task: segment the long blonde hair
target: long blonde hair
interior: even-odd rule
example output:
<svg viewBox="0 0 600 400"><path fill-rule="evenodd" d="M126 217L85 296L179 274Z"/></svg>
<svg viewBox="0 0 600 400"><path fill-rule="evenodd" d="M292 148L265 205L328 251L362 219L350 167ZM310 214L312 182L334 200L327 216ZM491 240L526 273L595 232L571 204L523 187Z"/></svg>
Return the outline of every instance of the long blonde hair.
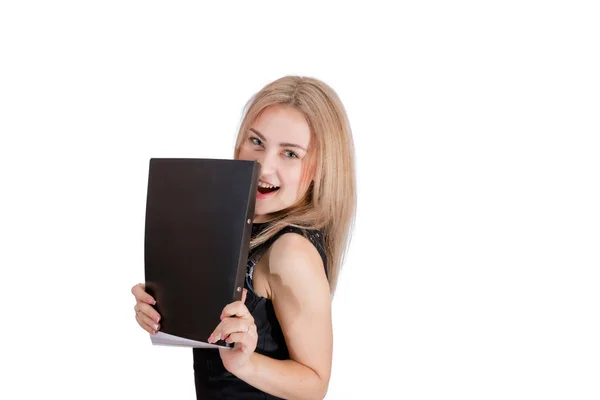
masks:
<svg viewBox="0 0 600 400"><path fill-rule="evenodd" d="M341 267L350 242L356 209L356 194L354 148L351 130L344 106L333 89L321 81L310 77L286 76L267 85L252 97L245 107L236 142L234 156L237 160L245 136L252 124L265 108L274 105L286 105L303 113L311 130L311 142L303 167L306 194L295 205L273 214L267 229L252 240L250 246L253 248L266 241L286 226L295 226L307 229L319 229L323 232L327 262L326 268L331 294L335 292Z"/></svg>

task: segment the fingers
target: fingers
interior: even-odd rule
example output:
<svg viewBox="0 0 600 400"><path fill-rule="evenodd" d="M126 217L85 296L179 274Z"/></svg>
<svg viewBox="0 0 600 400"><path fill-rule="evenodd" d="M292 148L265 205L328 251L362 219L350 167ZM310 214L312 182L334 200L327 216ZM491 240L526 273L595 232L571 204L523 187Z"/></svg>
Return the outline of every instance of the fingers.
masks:
<svg viewBox="0 0 600 400"><path fill-rule="evenodd" d="M160 314L151 306L156 304L155 299L145 291L145 283L140 283L133 286L131 290L132 293L136 299L136 304L133 306L136 314L135 317L138 324L145 330L151 334L155 334L160 328L159 322L160 320Z"/></svg>
<svg viewBox="0 0 600 400"><path fill-rule="evenodd" d="M148 317L148 319L154 323L156 323L160 322L161 315L160 317L160 315L152 306L145 303L137 302L135 306L134 305L134 309L137 315L141 314L147 317Z"/></svg>
<svg viewBox="0 0 600 400"><path fill-rule="evenodd" d="M252 319L232 318L227 318L222 321L208 338L208 343L213 343L219 340L227 340L233 333L240 333L250 337L256 341L257 336L256 327Z"/></svg>
<svg viewBox="0 0 600 400"><path fill-rule="evenodd" d="M254 336L256 342L256 326L253 318L245 304L247 294L247 290L243 288L242 298L240 301L236 301L225 306L220 317L221 322L213 332L208 340L211 343L221 340L226 340L232 333L242 333L246 335Z"/></svg>
<svg viewBox="0 0 600 400"><path fill-rule="evenodd" d="M252 338L252 336L248 334L244 333L235 332L231 334L225 341L228 343L235 343L235 348L241 348L242 352L247 354L253 352L256 347L256 340Z"/></svg>
<svg viewBox="0 0 600 400"><path fill-rule="evenodd" d="M243 294L242 301L237 301L229 304L225 306L220 317L221 321L222 320L229 317L234 316L241 318L252 317L248 309L244 304L245 298L245 294Z"/></svg>
<svg viewBox="0 0 600 400"><path fill-rule="evenodd" d="M156 303L155 299L145 291L145 284L143 283L138 283L132 287L131 291L134 296L138 302L143 302L148 304L155 305Z"/></svg>
<svg viewBox="0 0 600 400"><path fill-rule="evenodd" d="M145 330L151 334L156 334L159 329L160 329L160 325L145 314L141 312L136 312L136 320L141 327Z"/></svg>

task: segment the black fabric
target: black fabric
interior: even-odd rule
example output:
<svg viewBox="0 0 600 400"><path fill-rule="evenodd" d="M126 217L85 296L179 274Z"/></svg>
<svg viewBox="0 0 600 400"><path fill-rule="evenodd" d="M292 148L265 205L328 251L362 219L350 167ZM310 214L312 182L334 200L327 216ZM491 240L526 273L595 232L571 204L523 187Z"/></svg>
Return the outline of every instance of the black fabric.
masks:
<svg viewBox="0 0 600 400"><path fill-rule="evenodd" d="M283 234L293 232L307 237L316 248L321 256L324 266L326 266L326 257L322 232L301 229L294 227L287 227L263 244L251 250L248 259L245 287L247 291L245 304L254 318L258 334L258 340L256 352L276 359L288 359L289 355L282 331L276 316L271 300L260 296L254 292L252 285L252 278L254 266L265 251ZM214 349L193 349L195 383L197 399L207 400L228 399L268 400L279 399L277 397L267 394L249 385L236 377L225 369L221 361L218 350ZM257 235L268 225L264 224L254 224L252 228L252 238Z"/></svg>

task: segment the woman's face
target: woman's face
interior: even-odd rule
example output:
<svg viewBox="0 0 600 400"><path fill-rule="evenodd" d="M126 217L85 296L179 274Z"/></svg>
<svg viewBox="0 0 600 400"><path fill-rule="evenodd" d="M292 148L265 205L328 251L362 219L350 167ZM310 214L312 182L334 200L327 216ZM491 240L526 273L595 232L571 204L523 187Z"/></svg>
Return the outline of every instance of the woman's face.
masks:
<svg viewBox="0 0 600 400"><path fill-rule="evenodd" d="M254 160L260 163L259 187L257 192L254 222L265 222L268 214L282 210L294 204L303 196L306 189L301 187L301 183L303 168L303 161L307 154L307 150L310 143L310 128L303 114L291 107L279 105L266 107L245 134L238 158L242 160Z"/></svg>

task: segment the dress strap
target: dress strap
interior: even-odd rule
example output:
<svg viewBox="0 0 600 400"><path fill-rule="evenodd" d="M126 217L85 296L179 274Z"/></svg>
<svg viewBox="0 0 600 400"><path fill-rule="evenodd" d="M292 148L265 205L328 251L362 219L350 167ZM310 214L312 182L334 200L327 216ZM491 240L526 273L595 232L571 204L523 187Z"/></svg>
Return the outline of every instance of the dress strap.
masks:
<svg viewBox="0 0 600 400"><path fill-rule="evenodd" d="M254 268L269 247L282 235L288 233L296 233L308 239L315 247L320 255L327 275L327 258L324 246L324 241L323 232L316 230L308 230L292 226L287 226L279 231L271 238L251 251L249 257L246 272L246 282L249 289L253 291L253 287L252 285Z"/></svg>

